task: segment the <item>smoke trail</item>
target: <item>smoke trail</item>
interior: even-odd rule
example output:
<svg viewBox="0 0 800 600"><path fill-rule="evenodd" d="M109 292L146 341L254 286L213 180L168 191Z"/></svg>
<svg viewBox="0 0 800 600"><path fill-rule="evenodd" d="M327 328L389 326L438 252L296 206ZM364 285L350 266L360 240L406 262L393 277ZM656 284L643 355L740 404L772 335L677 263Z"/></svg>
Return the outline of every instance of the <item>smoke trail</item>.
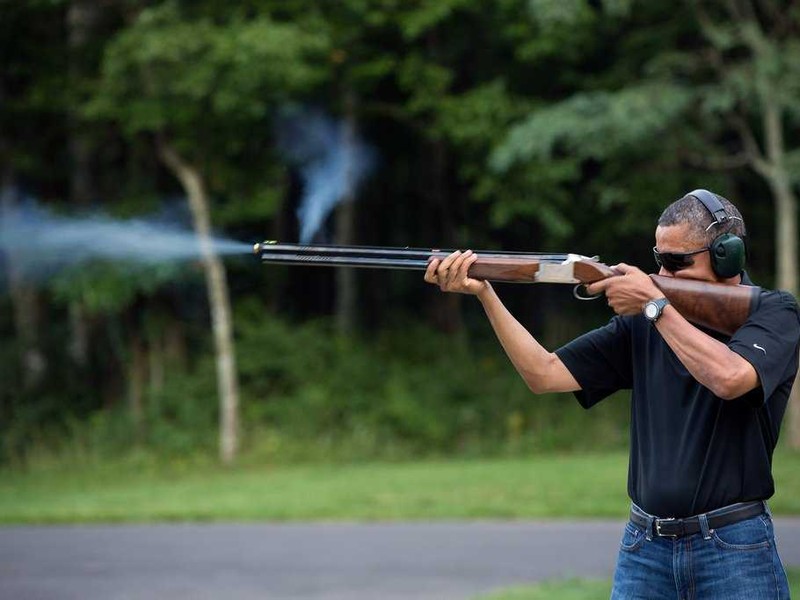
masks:
<svg viewBox="0 0 800 600"><path fill-rule="evenodd" d="M295 110L279 119L277 126L278 148L285 153L291 162L299 166L304 190L298 214L301 226L300 237L302 243L309 243L322 226L330 213L341 200L352 195L371 170L375 163L375 152L356 137L345 122L336 122L320 113L303 110Z"/></svg>
<svg viewBox="0 0 800 600"><path fill-rule="evenodd" d="M30 280L42 280L62 268L81 264L94 260L102 260L149 265L170 261L190 260L200 257L200 247L195 233L189 229L155 219L139 219L117 220L102 214L75 216L63 216L55 215L30 200L20 202L10 195L19 195L14 188L4 188L0 193L0 252L16 273ZM249 244L223 239L213 239L213 247L217 253L226 255L247 253L253 250Z"/></svg>

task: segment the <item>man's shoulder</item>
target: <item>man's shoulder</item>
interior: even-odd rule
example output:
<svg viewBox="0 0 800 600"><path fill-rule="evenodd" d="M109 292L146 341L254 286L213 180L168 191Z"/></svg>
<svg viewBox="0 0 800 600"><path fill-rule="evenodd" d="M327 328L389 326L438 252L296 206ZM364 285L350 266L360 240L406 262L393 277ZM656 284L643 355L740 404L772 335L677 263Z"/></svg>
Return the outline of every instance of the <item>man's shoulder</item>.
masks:
<svg viewBox="0 0 800 600"><path fill-rule="evenodd" d="M787 291L781 290L772 290L761 288L759 295L758 310L779 309L789 310L795 313L800 317L800 307L794 295Z"/></svg>
<svg viewBox="0 0 800 600"><path fill-rule="evenodd" d="M750 279L749 275L746 271L742 271L741 278L741 284L748 286L758 287L758 301L755 310L780 308L787 309L796 313L800 319L800 307L794 295L788 291L767 289L759 286Z"/></svg>
<svg viewBox="0 0 800 600"><path fill-rule="evenodd" d="M782 290L773 290L761 289L758 296L758 300L743 328L755 331L768 330L781 337L796 344L800 341L800 307L795 297L789 292Z"/></svg>

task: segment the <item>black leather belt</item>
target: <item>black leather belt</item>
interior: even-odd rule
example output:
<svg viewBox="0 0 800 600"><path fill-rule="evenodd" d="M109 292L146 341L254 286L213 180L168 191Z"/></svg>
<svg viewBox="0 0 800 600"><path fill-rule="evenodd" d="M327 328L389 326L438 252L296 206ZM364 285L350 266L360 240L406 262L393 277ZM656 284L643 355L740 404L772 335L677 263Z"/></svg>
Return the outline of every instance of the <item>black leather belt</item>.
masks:
<svg viewBox="0 0 800 600"><path fill-rule="evenodd" d="M685 518L661 518L645 516L632 509L630 515L630 520L635 524L645 529L653 522L652 533L661 537L675 538L695 534L701 531L699 515ZM757 516L765 512L765 504L759 501L734 504L705 513L709 529L715 529Z"/></svg>

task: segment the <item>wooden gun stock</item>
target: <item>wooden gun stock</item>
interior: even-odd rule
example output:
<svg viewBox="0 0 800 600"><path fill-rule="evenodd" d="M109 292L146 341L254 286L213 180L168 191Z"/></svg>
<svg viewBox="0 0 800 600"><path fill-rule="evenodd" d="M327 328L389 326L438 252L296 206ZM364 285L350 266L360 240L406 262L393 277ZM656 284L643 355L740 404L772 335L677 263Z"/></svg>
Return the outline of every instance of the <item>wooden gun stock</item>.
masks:
<svg viewBox="0 0 800 600"><path fill-rule="evenodd" d="M692 323L730 336L743 325L757 304L760 288L752 286L720 284L673 277L650 275L651 278L682 316Z"/></svg>

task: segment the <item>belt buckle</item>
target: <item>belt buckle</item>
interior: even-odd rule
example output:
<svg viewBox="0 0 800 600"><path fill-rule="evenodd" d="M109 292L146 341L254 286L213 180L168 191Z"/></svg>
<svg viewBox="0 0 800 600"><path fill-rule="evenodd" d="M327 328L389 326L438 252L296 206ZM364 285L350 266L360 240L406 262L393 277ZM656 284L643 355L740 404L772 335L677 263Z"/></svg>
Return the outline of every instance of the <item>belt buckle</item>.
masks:
<svg viewBox="0 0 800 600"><path fill-rule="evenodd" d="M670 534L662 533L661 528L661 524L667 522L672 522L676 521L676 518L662 518L658 519L655 519L656 532L659 537L676 538L680 535L676 533L674 534Z"/></svg>

